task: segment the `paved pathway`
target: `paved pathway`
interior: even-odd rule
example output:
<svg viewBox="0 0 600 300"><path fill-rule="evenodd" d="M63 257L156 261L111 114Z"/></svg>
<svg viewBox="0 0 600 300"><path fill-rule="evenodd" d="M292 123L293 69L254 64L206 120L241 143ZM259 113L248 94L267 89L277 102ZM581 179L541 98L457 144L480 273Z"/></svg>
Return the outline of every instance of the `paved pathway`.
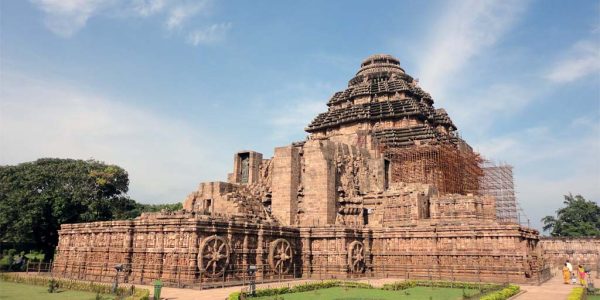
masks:
<svg viewBox="0 0 600 300"><path fill-rule="evenodd" d="M526 292L513 299L518 300L566 300L568 295L573 287L578 285L567 285L563 284L561 273L557 273L557 275L541 285L521 285L521 289ZM240 286L233 287L199 290L163 287L161 294L163 299L174 300L224 300L233 292L241 290ZM293 286L309 282L318 282L321 280L297 280L280 283L257 284L257 288ZM398 281L402 281L405 279L391 278L384 278L382 279L367 279L357 280L361 282L369 283L375 286L381 286L385 283L389 283ZM153 288L149 286L141 286L149 289L152 293Z"/></svg>
<svg viewBox="0 0 600 300"><path fill-rule="evenodd" d="M561 300L566 300L569 294L573 288L580 285L563 284L562 272L556 272L556 276L539 286L533 285L532 286L526 285L521 285L521 289L527 291L514 299L516 300L548 300L552 299Z"/></svg>

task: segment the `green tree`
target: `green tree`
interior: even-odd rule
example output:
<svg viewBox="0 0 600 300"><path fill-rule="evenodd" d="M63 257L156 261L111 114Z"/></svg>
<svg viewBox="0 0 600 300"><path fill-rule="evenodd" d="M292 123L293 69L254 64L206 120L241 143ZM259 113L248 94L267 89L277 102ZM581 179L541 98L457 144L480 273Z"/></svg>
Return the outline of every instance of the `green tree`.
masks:
<svg viewBox="0 0 600 300"><path fill-rule="evenodd" d="M181 201L177 203L169 204L139 204L138 203L140 212L159 212L164 210L170 212L171 212L183 209Z"/></svg>
<svg viewBox="0 0 600 300"><path fill-rule="evenodd" d="M93 160L81 160L45 158L13 166L0 166L0 242L25 243L34 242L37 247L43 251L47 259L51 259L58 240L58 231L60 224L105 220L111 220L114 216L125 215L130 208L137 206L135 202L127 197L129 180L127 172L120 167Z"/></svg>
<svg viewBox="0 0 600 300"><path fill-rule="evenodd" d="M170 204L145 204L139 203L131 199L128 201L123 201L119 203L119 205L114 207L113 214L113 219L133 219L139 216L145 212L160 212L163 210L171 212L183 209L181 202Z"/></svg>
<svg viewBox="0 0 600 300"><path fill-rule="evenodd" d="M557 216L547 216L542 219L544 231L550 231L551 236L570 236L574 237L581 236L600 236L600 208L597 203L587 200L580 195L573 196L572 194L564 196L565 200L564 203L566 206L556 211Z"/></svg>

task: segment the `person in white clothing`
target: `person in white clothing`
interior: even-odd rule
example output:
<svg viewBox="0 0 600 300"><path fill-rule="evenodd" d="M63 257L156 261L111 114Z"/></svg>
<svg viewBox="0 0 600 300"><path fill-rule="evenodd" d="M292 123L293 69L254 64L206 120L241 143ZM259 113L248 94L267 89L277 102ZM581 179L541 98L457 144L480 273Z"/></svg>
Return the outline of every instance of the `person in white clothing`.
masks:
<svg viewBox="0 0 600 300"><path fill-rule="evenodd" d="M571 262L570 264L569 260L567 260L566 263L567 268L569 269L569 273L571 274L571 278L574 279L575 277L573 272L573 268ZM575 282L576 284L576 281Z"/></svg>

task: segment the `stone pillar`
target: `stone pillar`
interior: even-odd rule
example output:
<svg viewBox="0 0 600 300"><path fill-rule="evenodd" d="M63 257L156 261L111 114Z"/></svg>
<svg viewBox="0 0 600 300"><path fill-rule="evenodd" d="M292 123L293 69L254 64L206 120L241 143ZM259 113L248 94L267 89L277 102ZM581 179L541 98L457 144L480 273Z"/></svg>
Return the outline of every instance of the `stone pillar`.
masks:
<svg viewBox="0 0 600 300"><path fill-rule="evenodd" d="M258 231L257 243L256 256L256 267L257 265L256 279L262 279L264 276L264 271L263 273L264 268L263 259L263 246L264 232L263 225L260 225L260 229Z"/></svg>
<svg viewBox="0 0 600 300"><path fill-rule="evenodd" d="M316 140L309 140L304 145L304 150L305 168L303 176L304 180L304 200L306 210L302 225L319 225L334 224L336 217L336 169L334 158L335 151L333 142Z"/></svg>
<svg viewBox="0 0 600 300"><path fill-rule="evenodd" d="M165 226L161 224L160 229L160 230L156 235L157 240L157 244L155 246L159 253L158 279L159 277L160 279L163 275L164 263L165 258L164 247L164 238Z"/></svg>
<svg viewBox="0 0 600 300"><path fill-rule="evenodd" d="M373 268L371 250L372 249L371 244L372 246L372 233L369 229L364 229L362 233L363 239L364 252L365 268L366 268L365 272L371 271L372 274Z"/></svg>
<svg viewBox="0 0 600 300"><path fill-rule="evenodd" d="M229 245L232 253L233 251L234 251L234 247L233 238L234 237L233 232L233 227L234 223L233 221L229 221L228 223L227 232L227 242ZM228 274L227 272L232 269L230 267L233 262L233 261L230 260L230 265L225 267L225 276L230 275L228 276L232 276L234 275L230 273ZM228 254L232 255L233 254L231 253ZM234 268L236 267L234 266L233 266Z"/></svg>
<svg viewBox="0 0 600 300"><path fill-rule="evenodd" d="M300 175L300 171L299 148L291 146L276 148L272 162L273 166L272 173L272 179L274 183L272 187L272 198L271 200L272 212L276 219L280 221L283 225L291 225L295 224L298 207L297 198Z"/></svg>
<svg viewBox="0 0 600 300"><path fill-rule="evenodd" d="M338 253L342 258L342 260L339 269L340 274L345 274L347 278L350 273L349 272L349 268L347 263L348 261L348 247L351 242L356 238L356 235L349 239L348 233L344 230L340 230L343 236L337 238L338 242L341 244L342 248L337 251Z"/></svg>
<svg viewBox="0 0 600 300"><path fill-rule="evenodd" d="M127 266L127 268L131 270L132 269L133 249L134 233L133 226L130 225L132 224L128 224L128 228L125 230L124 249L124 255L125 257L124 262ZM124 282L128 282L129 280L129 274L131 273L126 272L125 275ZM127 222L130 223L132 222Z"/></svg>
<svg viewBox="0 0 600 300"><path fill-rule="evenodd" d="M193 281L195 271L198 265L198 258L199 244L198 229L197 222L195 222L195 226L191 231L189 235L188 249L189 257L188 265L189 279Z"/></svg>
<svg viewBox="0 0 600 300"><path fill-rule="evenodd" d="M302 277L308 278L312 277L312 251L311 228L303 228L300 232L302 243L302 250L301 248L302 254Z"/></svg>
<svg viewBox="0 0 600 300"><path fill-rule="evenodd" d="M245 222L244 230L244 234L242 246L242 268L244 272L246 272L248 265L248 255L249 251L248 244L248 236L249 232L247 228L248 224L246 223Z"/></svg>

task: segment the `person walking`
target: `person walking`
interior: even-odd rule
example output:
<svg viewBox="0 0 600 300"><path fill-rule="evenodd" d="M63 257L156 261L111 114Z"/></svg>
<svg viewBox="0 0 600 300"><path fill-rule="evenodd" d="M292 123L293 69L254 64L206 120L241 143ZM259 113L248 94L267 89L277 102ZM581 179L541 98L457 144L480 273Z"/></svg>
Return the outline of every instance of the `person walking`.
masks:
<svg viewBox="0 0 600 300"><path fill-rule="evenodd" d="M578 265L578 272L580 283L581 285L585 287L587 285L586 280L586 273L584 267L582 265Z"/></svg>
<svg viewBox="0 0 600 300"><path fill-rule="evenodd" d="M576 284L575 274L573 272L573 267L569 260L566 260L566 264L568 268L570 273L570 277L572 281L572 284Z"/></svg>
<svg viewBox="0 0 600 300"><path fill-rule="evenodd" d="M564 284L569 284L570 279L571 275L571 273L568 268L567 263L565 263L562 269Z"/></svg>

